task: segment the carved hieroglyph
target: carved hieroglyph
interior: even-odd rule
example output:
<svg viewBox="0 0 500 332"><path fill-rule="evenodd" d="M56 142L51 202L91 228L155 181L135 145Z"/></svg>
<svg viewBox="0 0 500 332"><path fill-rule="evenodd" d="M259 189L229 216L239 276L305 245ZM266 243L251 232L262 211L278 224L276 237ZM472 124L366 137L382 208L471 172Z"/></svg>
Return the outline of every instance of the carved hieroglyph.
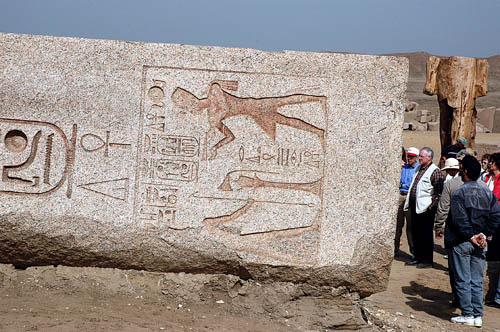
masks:
<svg viewBox="0 0 500 332"><path fill-rule="evenodd" d="M7 230L0 237L1 262L23 265L38 264L94 265L167 271L242 273L253 278L304 281L318 284L347 285L367 294L384 287L392 254L391 242L395 214L403 103L407 72L407 60L397 58L331 54L277 53L219 48L98 41L2 34L0 38L1 69L0 128L0 226ZM37 48L26 48L34 42Z"/></svg>
<svg viewBox="0 0 500 332"><path fill-rule="evenodd" d="M135 199L135 218L138 222L176 229L199 228L201 233L208 238L215 238L228 248L282 262L290 261L300 264L315 264L318 257L319 238L318 233L322 207L325 148L325 136L328 112L326 95L321 95L287 92L275 82L286 77L291 85L316 86L316 91L327 90L328 80L319 78L295 77L262 73L240 73L215 70L195 70L188 68L156 67L143 67L143 103L141 113L141 131L138 142L139 149ZM278 248L269 248L270 241L286 241L291 237L301 240L297 243L306 244L303 249L297 247L291 252L283 252ZM259 83L270 87L265 96L260 92ZM198 87L190 88L193 81L198 83Z"/></svg>

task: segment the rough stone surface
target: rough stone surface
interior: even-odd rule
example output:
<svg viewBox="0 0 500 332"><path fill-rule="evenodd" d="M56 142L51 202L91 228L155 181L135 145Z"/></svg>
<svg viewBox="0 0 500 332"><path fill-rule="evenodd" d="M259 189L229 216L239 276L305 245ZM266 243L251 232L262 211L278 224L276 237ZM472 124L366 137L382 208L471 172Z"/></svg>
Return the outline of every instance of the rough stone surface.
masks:
<svg viewBox="0 0 500 332"><path fill-rule="evenodd" d="M438 131L439 129L439 122L429 122L427 123L428 127L428 130L431 131Z"/></svg>
<svg viewBox="0 0 500 332"><path fill-rule="evenodd" d="M480 123L478 121L476 124L476 132L479 133L491 133L491 130L490 130Z"/></svg>
<svg viewBox="0 0 500 332"><path fill-rule="evenodd" d="M415 130L419 131L434 130L439 130L437 129L431 129L433 123L437 123L439 127L439 122L435 122L435 116L431 114L430 110L415 110L411 111L404 111L404 117L403 130Z"/></svg>
<svg viewBox="0 0 500 332"><path fill-rule="evenodd" d="M433 120L432 117L433 116L426 115L422 115L420 118L419 122L424 123L431 122Z"/></svg>
<svg viewBox="0 0 500 332"><path fill-rule="evenodd" d="M418 103L411 101L407 101L406 104L405 111L407 112L411 111L415 111L419 105Z"/></svg>
<svg viewBox="0 0 500 332"><path fill-rule="evenodd" d="M500 261L488 261L486 265L486 269L485 278L483 281L484 295L486 300L493 300L495 296L496 291L498 287L498 282L500 279Z"/></svg>
<svg viewBox="0 0 500 332"><path fill-rule="evenodd" d="M232 275L214 274L164 273L87 267L83 268L59 266L30 267L24 270L16 269L11 265L0 264L0 290L2 297L0 331L108 331L113 332L162 331L265 331L282 332L327 331L383 331L365 321L364 312L358 295L347 291L344 286L336 288L284 282L260 282L252 280L244 280ZM189 315L188 319L182 320L184 314Z"/></svg>
<svg viewBox="0 0 500 332"><path fill-rule="evenodd" d="M260 280L277 280L346 287L366 295L385 289L393 253L392 242L398 195L399 164L408 61L397 57L292 52L270 53L255 50L0 34L0 165L2 172L0 191L0 262L24 266L50 264L141 269L164 272L227 273Z"/></svg>
<svg viewBox="0 0 500 332"><path fill-rule="evenodd" d="M500 108L496 107L489 107L477 109L478 116L477 120L477 124L479 124L483 126L490 132L496 133L500 132ZM487 130L483 132L488 132Z"/></svg>
<svg viewBox="0 0 500 332"><path fill-rule="evenodd" d="M414 124L414 130L417 131L427 131L428 129L428 124L426 123L418 123L418 122Z"/></svg>

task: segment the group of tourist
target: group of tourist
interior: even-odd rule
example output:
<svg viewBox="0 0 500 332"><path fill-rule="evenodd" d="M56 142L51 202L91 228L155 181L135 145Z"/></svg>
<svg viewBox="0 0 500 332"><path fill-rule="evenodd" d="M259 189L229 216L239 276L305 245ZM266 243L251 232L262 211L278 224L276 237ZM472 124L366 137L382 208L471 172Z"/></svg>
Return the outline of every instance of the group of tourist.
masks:
<svg viewBox="0 0 500 332"><path fill-rule="evenodd" d="M495 251L500 251L500 247L491 246L493 240L497 242L500 235L500 152L483 156L479 162L472 150L466 149L467 140L461 136L456 143L443 149L441 159L445 166L441 169L433 163L434 153L430 147L403 149L403 162L400 180L400 193L395 241L395 256L399 256L400 241L404 224L406 219L406 233L412 258L404 264L421 269L433 268L434 239L444 238L445 247L447 251L448 267L453 297L452 305L461 309L462 315L451 318L451 322L481 327L483 312L483 284L486 256L489 247L495 247ZM494 299L486 304L500 309L500 280Z"/></svg>

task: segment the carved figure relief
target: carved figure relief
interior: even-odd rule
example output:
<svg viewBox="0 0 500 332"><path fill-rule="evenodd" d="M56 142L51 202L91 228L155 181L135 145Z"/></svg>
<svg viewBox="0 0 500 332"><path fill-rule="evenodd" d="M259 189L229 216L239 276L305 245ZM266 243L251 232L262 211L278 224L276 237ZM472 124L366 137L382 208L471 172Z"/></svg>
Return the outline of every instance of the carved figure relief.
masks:
<svg viewBox="0 0 500 332"><path fill-rule="evenodd" d="M240 202L240 204L234 204L232 209L228 207L222 215L204 218L204 222L213 225L219 225L219 229L224 230L227 225L232 226L226 229L232 232L236 231L238 235L286 231L297 228L306 228L312 226L320 213L322 194L322 178L309 183L295 183L284 181L271 181L264 178L282 178L280 174L255 170L236 170L228 173L218 187L219 194L206 194L198 192L192 194L191 198L232 202ZM289 213L302 215L301 220L291 220ZM252 224L245 223L244 220L250 216L254 220ZM256 221L255 215L262 215ZM274 211L281 211L276 216Z"/></svg>
<svg viewBox="0 0 500 332"><path fill-rule="evenodd" d="M48 195L57 191L67 182L66 196L70 198L72 194L72 180L77 130L77 126L73 125L71 138L69 140L64 132L57 126L48 122L0 118L0 133L6 133L3 137L3 148L0 144L0 163L1 171L0 194L24 196L39 195Z"/></svg>
<svg viewBox="0 0 500 332"><path fill-rule="evenodd" d="M195 114L206 108L208 115L208 120L212 131L217 130L224 135L224 138L209 147L209 159L214 159L217 154L217 150L223 146L232 142L235 138L233 132L224 124L223 120L240 115L246 115L252 118L263 131L273 140L275 140L276 134L276 125L280 124L292 127L297 129L311 132L318 135L324 147L324 130L316 127L311 124L299 119L286 116L279 113L278 109L286 105L301 104L317 102L324 104L326 101L326 97L301 94L297 94L277 97L259 98L249 97L245 98L234 96L225 90L237 91L238 87L238 81L213 81L209 86L207 97L201 98L182 88L178 88L173 92L172 97L173 104L184 111ZM209 134L208 137L213 136Z"/></svg>
<svg viewBox="0 0 500 332"><path fill-rule="evenodd" d="M199 228L201 232L238 252L267 257L277 261L293 261L298 264L314 264L319 244L319 232L322 215L324 166L327 117L327 98L321 95L303 94L300 87L288 94L260 97L241 91L237 93L240 87L249 86L249 82L240 83L240 79L219 79L216 72L163 67L145 67L143 79L142 121L138 144L138 162L134 210L136 221L149 224L164 230L163 237L172 229ZM208 86L206 94L190 88L190 82L195 81L200 85L200 80L206 81ZM316 79L300 79L304 87L315 86L315 91L322 91ZM246 73L235 75L245 80ZM284 242L276 247L276 242Z"/></svg>

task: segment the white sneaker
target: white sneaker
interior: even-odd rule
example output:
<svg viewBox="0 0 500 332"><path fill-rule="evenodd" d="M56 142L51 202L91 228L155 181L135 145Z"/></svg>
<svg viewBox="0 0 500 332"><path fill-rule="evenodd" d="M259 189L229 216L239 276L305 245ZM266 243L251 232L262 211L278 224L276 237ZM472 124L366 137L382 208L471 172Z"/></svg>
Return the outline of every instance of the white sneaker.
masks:
<svg viewBox="0 0 500 332"><path fill-rule="evenodd" d="M451 318L451 322L455 323L464 324L470 326L474 326L475 320L473 316L459 316Z"/></svg>
<svg viewBox="0 0 500 332"><path fill-rule="evenodd" d="M476 327L480 327L478 328L482 327L482 317L475 317L474 320L474 326Z"/></svg>

